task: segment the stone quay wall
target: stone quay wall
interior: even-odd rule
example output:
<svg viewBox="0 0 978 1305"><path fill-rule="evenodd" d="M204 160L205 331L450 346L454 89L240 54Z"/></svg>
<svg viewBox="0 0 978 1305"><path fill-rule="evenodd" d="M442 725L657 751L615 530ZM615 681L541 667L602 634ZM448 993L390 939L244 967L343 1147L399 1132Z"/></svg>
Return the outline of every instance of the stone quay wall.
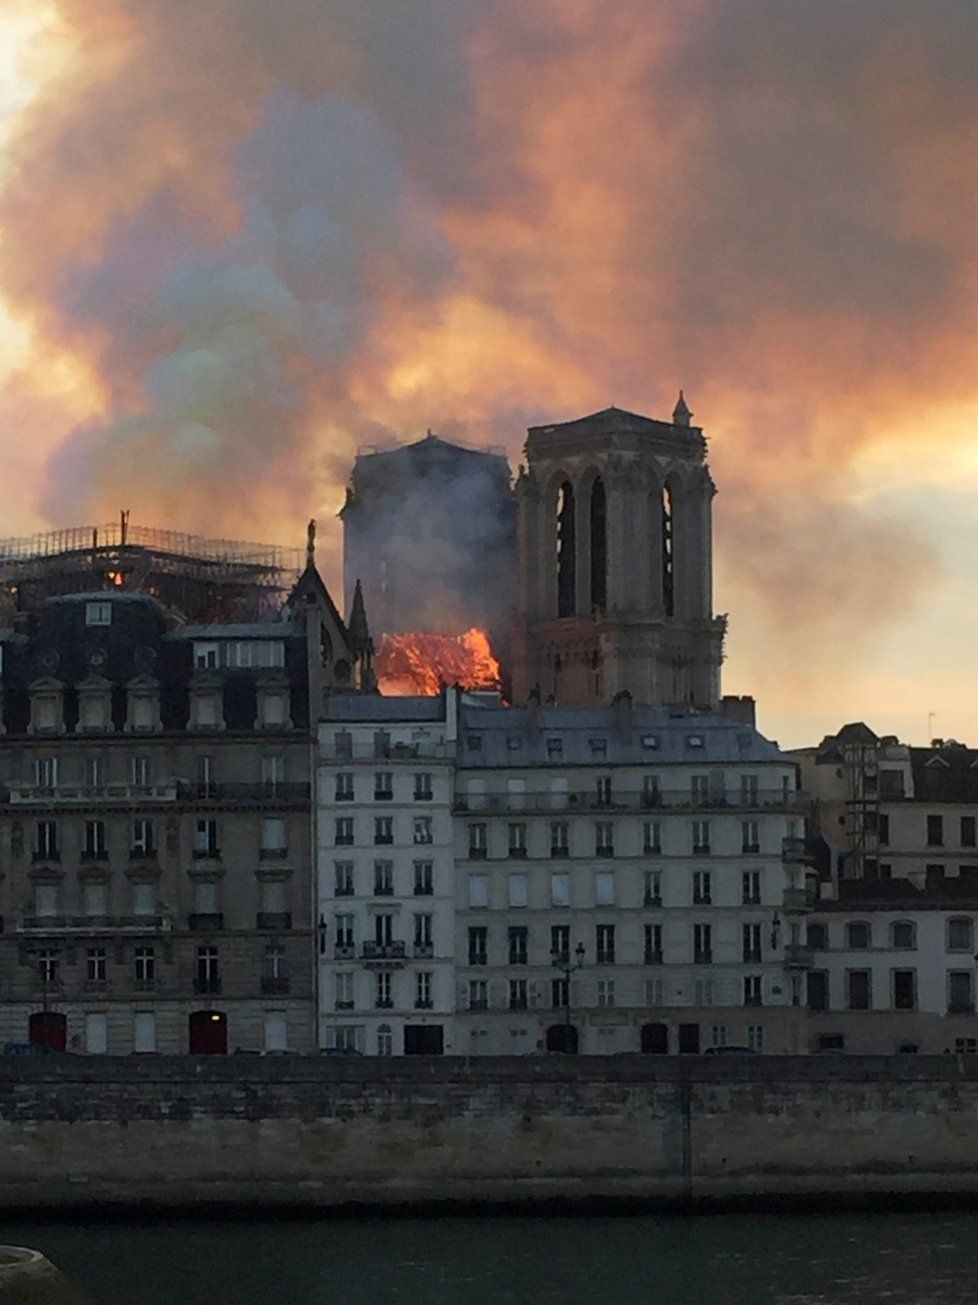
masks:
<svg viewBox="0 0 978 1305"><path fill-rule="evenodd" d="M882 1194L978 1193L978 1057L827 1057L658 1058L623 1056L359 1060L355 1058L4 1058L0 1063L0 1209L121 1203L130 1208L217 1204L330 1207L440 1202L634 1199L669 1205L712 1199L815 1197L826 1200Z"/></svg>

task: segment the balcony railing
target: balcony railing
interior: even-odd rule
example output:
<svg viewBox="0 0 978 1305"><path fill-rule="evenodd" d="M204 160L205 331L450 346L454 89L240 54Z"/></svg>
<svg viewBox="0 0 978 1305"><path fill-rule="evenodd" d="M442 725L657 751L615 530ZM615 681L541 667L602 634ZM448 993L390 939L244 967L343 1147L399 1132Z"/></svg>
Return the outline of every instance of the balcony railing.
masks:
<svg viewBox="0 0 978 1305"><path fill-rule="evenodd" d="M404 941L385 943L381 943L366 941L362 944L362 960L405 960L406 949Z"/></svg>
<svg viewBox="0 0 978 1305"><path fill-rule="evenodd" d="M413 954L415 958L432 958L434 954L434 948L432 943L421 943L415 942L413 948Z"/></svg>
<svg viewBox="0 0 978 1305"><path fill-rule="evenodd" d="M330 727L326 726L322 731L318 748L319 756L326 761L343 765L350 762L370 762L383 760L398 761L411 761L422 758L437 760L453 760L455 756L455 744L436 741L389 742L382 744L366 741L356 741L349 745L340 745L322 736Z"/></svg>
<svg viewBox="0 0 978 1305"><path fill-rule="evenodd" d="M290 912L258 912L256 918L256 927L260 930L289 930L292 926L292 917Z"/></svg>
<svg viewBox="0 0 978 1305"><path fill-rule="evenodd" d="M799 944L786 944L784 951L784 963L787 968L807 969L812 967L814 963L813 949L807 945Z"/></svg>
<svg viewBox="0 0 978 1305"><path fill-rule="evenodd" d="M24 915L16 922L15 931L27 933L68 934L125 933L158 933L171 931L172 925L170 918L162 915L110 916L32 916Z"/></svg>
<svg viewBox="0 0 978 1305"><path fill-rule="evenodd" d="M663 965L663 954L661 950L650 949L645 951L644 956L644 963L647 965Z"/></svg>
<svg viewBox="0 0 978 1305"><path fill-rule="evenodd" d="M687 791L650 793L640 790L623 790L605 798L592 791L554 792L549 790L529 791L518 794L456 792L452 804L456 811L476 814L480 812L538 811L543 812L572 811L578 812L651 811L671 810L678 811L770 811L805 812L811 807L811 799L807 793L796 791L785 794L781 789L769 789L747 795L735 790L722 790L694 796Z"/></svg>
<svg viewBox="0 0 978 1305"><path fill-rule="evenodd" d="M99 785L61 784L51 787L36 785L11 785L6 789L10 805L24 805L45 807L66 806L114 805L133 806L175 802L178 796L178 781L169 780L155 785L142 785L119 783Z"/></svg>

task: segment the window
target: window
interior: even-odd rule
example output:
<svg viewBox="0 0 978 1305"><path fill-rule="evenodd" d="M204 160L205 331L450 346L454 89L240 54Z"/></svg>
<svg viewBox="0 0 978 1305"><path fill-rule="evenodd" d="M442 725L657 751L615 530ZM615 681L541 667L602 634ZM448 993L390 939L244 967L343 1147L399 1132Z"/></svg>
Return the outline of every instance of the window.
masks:
<svg viewBox="0 0 978 1305"><path fill-rule="evenodd" d="M333 1046L338 1050L348 1052L357 1052L362 1051L363 1037L363 1026L339 1026L333 1032Z"/></svg>
<svg viewBox="0 0 978 1305"><path fill-rule="evenodd" d="M193 646L193 660L195 669L217 669L219 665L219 650L217 642L202 642L196 641Z"/></svg>
<svg viewBox="0 0 978 1305"><path fill-rule="evenodd" d="M709 800L709 776L705 775L693 775L690 780L691 790L691 798L694 805L706 805Z"/></svg>
<svg viewBox="0 0 978 1305"><path fill-rule="evenodd" d="M391 772L376 772L374 776L374 801L389 801L393 799L393 777Z"/></svg>
<svg viewBox="0 0 978 1305"><path fill-rule="evenodd" d="M893 992L893 1007L897 1010L916 1010L916 971L912 969L899 969L892 972Z"/></svg>
<svg viewBox="0 0 978 1305"><path fill-rule="evenodd" d="M871 1006L871 972L867 970L846 970L846 1000L847 1008L851 1010L869 1010Z"/></svg>
<svg viewBox="0 0 978 1305"><path fill-rule="evenodd" d="M715 1047L727 1046L727 1026L722 1024L713 1024L711 1031L711 1044Z"/></svg>
<svg viewBox="0 0 978 1305"><path fill-rule="evenodd" d="M959 1037L955 1039L955 1054L960 1055L968 1054L971 1055L978 1053L978 1039L971 1037Z"/></svg>
<svg viewBox="0 0 978 1305"><path fill-rule="evenodd" d="M614 855L614 826L612 822L595 822L595 855L599 857L609 857Z"/></svg>
<svg viewBox="0 0 978 1305"><path fill-rule="evenodd" d="M478 778L467 780L466 786L465 807L469 810L483 810L486 806L486 787L484 779Z"/></svg>
<svg viewBox="0 0 978 1305"><path fill-rule="evenodd" d="M385 758L389 758L390 754L391 737L387 731L382 730L374 731L373 738L373 749L374 757L378 759Z"/></svg>
<svg viewBox="0 0 978 1305"><path fill-rule="evenodd" d="M749 1024L747 1029L748 1045L753 1052L762 1053L764 1049L764 1030L762 1025L758 1024Z"/></svg>
<svg viewBox="0 0 978 1305"><path fill-rule="evenodd" d="M154 883L144 882L137 882L132 885L132 899L134 915L142 917L152 916L156 915L156 889Z"/></svg>
<svg viewBox="0 0 978 1305"><path fill-rule="evenodd" d="M694 854L708 854L710 850L710 828L709 821L693 821L692 826L692 850Z"/></svg>
<svg viewBox="0 0 978 1305"><path fill-rule="evenodd" d="M880 813L878 820L878 839L879 843L884 845L889 844L889 815Z"/></svg>
<svg viewBox="0 0 978 1305"><path fill-rule="evenodd" d="M486 980L470 980L468 986L468 1005L470 1010L484 1010L488 1008L488 985Z"/></svg>
<svg viewBox="0 0 978 1305"><path fill-rule="evenodd" d="M615 981L612 979L599 979L597 982L597 1005L600 1007L615 1007Z"/></svg>
<svg viewBox="0 0 978 1305"><path fill-rule="evenodd" d="M84 830L84 841L82 851L82 857L86 859L105 859L107 855L106 830L105 823L100 820L86 820Z"/></svg>
<svg viewBox="0 0 978 1305"><path fill-rule="evenodd" d="M947 1008L949 1014L971 1014L974 1010L974 971L970 970L948 970L947 975Z"/></svg>
<svg viewBox="0 0 978 1305"><path fill-rule="evenodd" d="M354 777L353 773L347 772L338 772L335 776L335 801L354 801Z"/></svg>
<svg viewBox="0 0 978 1305"><path fill-rule="evenodd" d="M285 776L285 758L280 755L267 755L262 757L261 766L263 795L268 798L274 798L280 796Z"/></svg>
<svg viewBox="0 0 978 1305"><path fill-rule="evenodd" d="M107 916L108 912L107 905L107 886L103 883L86 883L83 889L83 903L85 915L89 918Z"/></svg>
<svg viewBox="0 0 978 1305"><path fill-rule="evenodd" d="M51 790L57 787L58 781L58 757L42 757L34 760L34 782L37 787L47 790Z"/></svg>
<svg viewBox="0 0 978 1305"><path fill-rule="evenodd" d="M615 877L613 873L600 872L595 875L595 905L600 906L613 906L615 901Z"/></svg>
<svg viewBox="0 0 978 1305"><path fill-rule="evenodd" d="M86 981L90 984L104 984L107 978L106 965L106 950L101 947L87 949L86 962Z"/></svg>
<svg viewBox="0 0 978 1305"><path fill-rule="evenodd" d="M509 927L507 931L509 951L509 964L527 965L528 953L528 929L524 926Z"/></svg>
<svg viewBox="0 0 978 1305"><path fill-rule="evenodd" d="M526 825L522 823L510 823L508 827L508 854L510 858L521 859L527 857L526 832Z"/></svg>
<svg viewBox="0 0 978 1305"><path fill-rule="evenodd" d="M570 950L570 930L568 925L551 926L550 935L550 952L552 960L565 963L569 960Z"/></svg>
<svg viewBox="0 0 978 1305"><path fill-rule="evenodd" d="M200 993L218 993L220 989L220 978L218 952L215 947L206 946L197 948L196 991Z"/></svg>
<svg viewBox="0 0 978 1305"><path fill-rule="evenodd" d="M258 927L278 927L290 916L287 897L287 882L283 879L274 879L266 878L260 881L260 906L261 914L268 918Z"/></svg>
<svg viewBox="0 0 978 1305"><path fill-rule="evenodd" d="M103 1012L88 1012L85 1016L85 1049L87 1054L104 1054L107 1050L107 1015Z"/></svg>
<svg viewBox="0 0 978 1305"><path fill-rule="evenodd" d="M393 818L388 816L374 818L374 845L388 845L393 844Z"/></svg>
<svg viewBox="0 0 978 1305"><path fill-rule="evenodd" d="M510 979L508 984L509 1010L526 1010L528 1006L527 993L527 979Z"/></svg>
<svg viewBox="0 0 978 1305"><path fill-rule="evenodd" d="M135 1012L133 1019L133 1049L135 1053L156 1053L156 1027L155 1012L149 1012Z"/></svg>
<svg viewBox="0 0 978 1305"><path fill-rule="evenodd" d="M746 854L755 854L760 851L759 832L759 823L755 820L741 821L742 847L742 852Z"/></svg>
<svg viewBox="0 0 978 1305"><path fill-rule="evenodd" d="M271 943L266 945L263 955L262 975L267 984L281 984L287 978L286 953L284 945L280 943Z"/></svg>
<svg viewBox="0 0 978 1305"><path fill-rule="evenodd" d="M943 816L932 814L927 816L927 844L930 846L943 846Z"/></svg>
<svg viewBox="0 0 978 1305"><path fill-rule="evenodd" d="M567 977L551 979L551 1004L554 1009L564 1009L568 1007L569 1003L569 981Z"/></svg>
<svg viewBox="0 0 978 1305"><path fill-rule="evenodd" d="M688 735L686 739L686 743L688 747L698 749L703 748L705 741L703 735Z"/></svg>
<svg viewBox="0 0 978 1305"><path fill-rule="evenodd" d="M902 950L912 950L916 948L916 931L915 926L912 922L904 921L896 921L891 924L890 931L891 948Z"/></svg>
<svg viewBox="0 0 978 1305"><path fill-rule="evenodd" d="M645 774L642 780L642 802L644 806L657 806L661 803L660 778L658 774Z"/></svg>
<svg viewBox="0 0 978 1305"><path fill-rule="evenodd" d="M762 959L762 932L760 923L749 923L742 926L742 960L747 963L760 963Z"/></svg>
<svg viewBox="0 0 978 1305"><path fill-rule="evenodd" d="M488 907L488 877L483 874L470 874L468 880L469 908L483 908Z"/></svg>
<svg viewBox="0 0 978 1305"><path fill-rule="evenodd" d="M507 798L507 803L510 810L521 810L525 808L526 788L526 781L522 778L510 778L506 780Z"/></svg>
<svg viewBox="0 0 978 1305"><path fill-rule="evenodd" d="M827 928L825 924L820 922L808 922L806 932L807 944L809 948L816 950L824 950L828 947L827 932Z"/></svg>
<svg viewBox="0 0 978 1305"><path fill-rule="evenodd" d="M35 830L35 859L41 859L54 860L59 859L58 827L56 821L46 820L36 821Z"/></svg>
<svg viewBox="0 0 978 1305"><path fill-rule="evenodd" d="M947 941L946 950L951 951L963 951L972 952L974 948L973 935L973 926L971 918L953 918L948 920L947 927Z"/></svg>
<svg viewBox="0 0 978 1305"><path fill-rule="evenodd" d="M111 624L112 616L112 603L107 601L95 601L85 603L85 626L107 626Z"/></svg>
<svg viewBox="0 0 978 1305"><path fill-rule="evenodd" d="M433 1007L432 990L432 981L433 977L431 971L417 971L415 978L415 1000L414 1004L416 1009L429 1009Z"/></svg>
<svg viewBox="0 0 978 1305"><path fill-rule="evenodd" d="M234 669L246 669L264 667L283 667L285 662L283 641L259 640L242 640L230 641L225 645L226 661L227 666Z"/></svg>
<svg viewBox="0 0 978 1305"><path fill-rule="evenodd" d="M595 757L605 757L607 753L607 741L603 738L589 738L588 743L590 754Z"/></svg>
<svg viewBox="0 0 978 1305"><path fill-rule="evenodd" d="M743 1005L748 1006L761 1006L763 1001L762 975L749 975L744 977L743 984Z"/></svg>
<svg viewBox="0 0 978 1305"><path fill-rule="evenodd" d="M488 931L485 926L468 927L468 964L473 965L487 965L487 941Z"/></svg>
<svg viewBox="0 0 978 1305"><path fill-rule="evenodd" d="M38 951L38 972L40 983L45 987L58 983L59 963L59 953L53 948L43 948Z"/></svg>
<svg viewBox="0 0 978 1305"><path fill-rule="evenodd" d="M469 824L468 831L468 840L469 844L468 853L469 859L487 859L487 826L483 823Z"/></svg>
<svg viewBox="0 0 978 1305"><path fill-rule="evenodd" d="M375 975L375 1009L392 1009L394 1004L392 993L392 974L387 971L381 971Z"/></svg>
<svg viewBox="0 0 978 1305"><path fill-rule="evenodd" d="M662 905L662 876L660 871L645 871L644 876L644 906L649 907L658 907Z"/></svg>
<svg viewBox="0 0 978 1305"><path fill-rule="evenodd" d="M658 924L645 924L644 929L644 964L649 965L657 965L662 964L662 926Z"/></svg>
<svg viewBox="0 0 978 1305"><path fill-rule="evenodd" d="M335 928L335 947L349 949L354 947L354 915L345 913L334 916Z"/></svg>
<svg viewBox="0 0 978 1305"><path fill-rule="evenodd" d="M433 914L425 912L425 913L414 913L414 946L416 950L422 950L430 952L433 948Z"/></svg>
<svg viewBox="0 0 978 1305"><path fill-rule="evenodd" d="M104 783L105 769L102 757L87 757L85 761L85 783L87 787L94 789L101 788ZM55 783L57 778L55 773Z"/></svg>
<svg viewBox="0 0 978 1305"><path fill-rule="evenodd" d="M527 903L527 876L521 872L508 875L508 906L513 907L525 907Z"/></svg>
<svg viewBox="0 0 978 1305"><path fill-rule="evenodd" d="M334 888L336 896L350 896L354 894L354 863L347 861L339 861L334 863Z"/></svg>
<svg viewBox="0 0 978 1305"><path fill-rule="evenodd" d="M34 889L35 913L41 917L53 917L59 914L60 892L58 884L37 884Z"/></svg>
<svg viewBox="0 0 978 1305"><path fill-rule="evenodd" d="M394 916L387 912L373 916L374 930L374 939L376 947L381 950L392 946L394 940L393 936Z"/></svg>
<svg viewBox="0 0 978 1305"><path fill-rule="evenodd" d="M201 819L196 822L194 849L194 855L198 857L212 857L218 855L218 833L216 820L210 819Z"/></svg>
<svg viewBox="0 0 978 1305"><path fill-rule="evenodd" d="M414 773L414 800L419 801L430 801L433 797L432 777L430 773L426 772Z"/></svg>
<svg viewBox="0 0 978 1305"><path fill-rule="evenodd" d="M644 838L643 849L646 854L655 855L660 855L662 850L661 839L661 823L657 821L645 821L644 826Z"/></svg>
<svg viewBox="0 0 978 1305"><path fill-rule="evenodd" d="M565 822L555 822L550 824L551 840L551 857L565 857L569 855L569 825Z"/></svg>
<svg viewBox="0 0 978 1305"><path fill-rule="evenodd" d="M413 866L414 872L414 896L429 896L433 894L433 862L425 860L423 861L415 861Z"/></svg>
<svg viewBox="0 0 978 1305"><path fill-rule="evenodd" d="M195 785L198 797L205 798L212 798L216 793L215 774L216 769L213 756L200 755L195 758L194 768L195 772Z"/></svg>
<svg viewBox="0 0 978 1305"><path fill-rule="evenodd" d="M133 786L143 789L151 788L153 782L152 759L147 756L133 756L131 763L131 774Z"/></svg>
<svg viewBox="0 0 978 1305"><path fill-rule="evenodd" d="M713 1005L714 999L714 985L712 979L698 978L694 981L694 1001L697 1006L709 1006Z"/></svg>
<svg viewBox="0 0 978 1305"><path fill-rule="evenodd" d="M570 905L570 879L567 873L555 873L550 876L550 896L552 905L564 907Z"/></svg>
<svg viewBox="0 0 978 1305"><path fill-rule="evenodd" d="M758 871L742 872L742 905L756 905L761 903L761 877Z"/></svg>
<svg viewBox="0 0 978 1305"><path fill-rule="evenodd" d="M374 896L385 896L393 894L393 862L388 860L379 860L374 862Z"/></svg>
<svg viewBox="0 0 978 1305"><path fill-rule="evenodd" d="M708 924L695 924L693 929L694 949L694 963L700 964L712 962L712 927Z"/></svg>
<svg viewBox="0 0 978 1305"><path fill-rule="evenodd" d="M261 835L260 850L262 855L266 857L284 857L287 853L287 832L286 821L281 818L264 818L261 822Z"/></svg>
<svg viewBox="0 0 978 1305"><path fill-rule="evenodd" d="M962 847L976 847L976 818L973 816L962 816L960 819L960 842Z"/></svg>
<svg viewBox="0 0 978 1305"><path fill-rule="evenodd" d="M711 885L712 881L710 872L698 871L693 874L693 902L700 905L711 904Z"/></svg>
<svg viewBox="0 0 978 1305"><path fill-rule="evenodd" d="M218 907L218 884L213 880L196 881L193 886L194 908L194 913L198 915L211 916L219 914Z"/></svg>
<svg viewBox="0 0 978 1305"><path fill-rule="evenodd" d="M598 924L595 929L596 939L596 960L598 964L613 964L615 960L615 926L611 924Z"/></svg>
<svg viewBox="0 0 978 1305"><path fill-rule="evenodd" d="M597 806L608 806L612 804L612 780L611 776L600 776L595 781L595 801Z"/></svg>
<svg viewBox="0 0 978 1305"><path fill-rule="evenodd" d="M854 950L861 950L868 949L871 944L870 924L864 922L849 922L846 927L846 940L848 948Z"/></svg>
<svg viewBox="0 0 978 1305"><path fill-rule="evenodd" d="M155 949L151 946L139 946L134 949L134 982L137 989L142 991L151 990L155 983Z"/></svg>
<svg viewBox="0 0 978 1305"><path fill-rule="evenodd" d="M551 737L546 738L546 751L548 760L555 761L561 760L563 756L563 740L559 737Z"/></svg>
<svg viewBox="0 0 978 1305"><path fill-rule="evenodd" d="M569 800L568 781L566 777L555 776L550 779L550 806L556 810L562 810L567 808Z"/></svg>
<svg viewBox="0 0 978 1305"><path fill-rule="evenodd" d="M740 788L741 802L745 805L752 806L756 806L758 802L758 776L755 774L743 774L740 778Z"/></svg>

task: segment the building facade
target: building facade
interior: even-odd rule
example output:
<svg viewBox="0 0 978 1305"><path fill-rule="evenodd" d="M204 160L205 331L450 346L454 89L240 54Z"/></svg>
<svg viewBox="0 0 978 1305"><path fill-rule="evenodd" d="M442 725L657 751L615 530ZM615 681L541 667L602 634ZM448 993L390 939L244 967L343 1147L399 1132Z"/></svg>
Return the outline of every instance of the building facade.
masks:
<svg viewBox="0 0 978 1305"><path fill-rule="evenodd" d="M383 1055L452 1053L458 1050L454 1033L455 878L452 803L457 726L457 692L449 689L437 697L328 696L319 728L317 791L317 856L319 955L319 1045L325 1048Z"/></svg>
<svg viewBox="0 0 978 1305"><path fill-rule="evenodd" d="M105 576L106 587L74 592L47 555L30 604L21 603L0 642L0 1044L46 1043L58 1049L93 1053L309 1050L315 1043L310 698L338 679L348 688L357 673L358 656L316 572L310 560L285 609L252 605L253 621L191 623L152 595ZM197 559L169 555L168 574L177 585L180 565L190 572L184 591L211 613L222 601L201 587Z"/></svg>
<svg viewBox="0 0 978 1305"><path fill-rule="evenodd" d="M518 534L519 614L513 700L523 704L532 691L562 706L608 703L620 691L629 691L635 700L707 708L719 705L724 620L712 614L712 500L715 490L706 463L706 443L681 397L669 423L611 408L574 421L530 428L525 447L526 464L516 484Z"/></svg>
<svg viewBox="0 0 978 1305"><path fill-rule="evenodd" d="M807 940L814 963L808 977L807 1003L812 1013L812 1047L870 1053L978 1051L978 1023L975 1012L976 922L978 918L978 751L950 741L935 740L930 748L910 747L892 736L879 737L862 722L848 725L816 747L793 753L816 800L816 826L821 842L821 898L807 925Z"/></svg>

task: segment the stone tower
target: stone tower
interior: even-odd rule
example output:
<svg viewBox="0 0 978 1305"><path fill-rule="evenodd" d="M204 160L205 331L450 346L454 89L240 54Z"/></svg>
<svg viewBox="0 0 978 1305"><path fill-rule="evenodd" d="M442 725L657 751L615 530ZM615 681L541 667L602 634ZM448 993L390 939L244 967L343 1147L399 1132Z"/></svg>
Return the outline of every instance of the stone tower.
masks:
<svg viewBox="0 0 978 1305"><path fill-rule="evenodd" d="M681 394L670 423L612 408L566 423L529 428L524 465L517 482L519 607L513 701L520 703L536 690L564 706L606 702L625 689L638 701L707 707L718 705L725 619L712 615L711 504L715 489L706 464L706 443Z"/></svg>

